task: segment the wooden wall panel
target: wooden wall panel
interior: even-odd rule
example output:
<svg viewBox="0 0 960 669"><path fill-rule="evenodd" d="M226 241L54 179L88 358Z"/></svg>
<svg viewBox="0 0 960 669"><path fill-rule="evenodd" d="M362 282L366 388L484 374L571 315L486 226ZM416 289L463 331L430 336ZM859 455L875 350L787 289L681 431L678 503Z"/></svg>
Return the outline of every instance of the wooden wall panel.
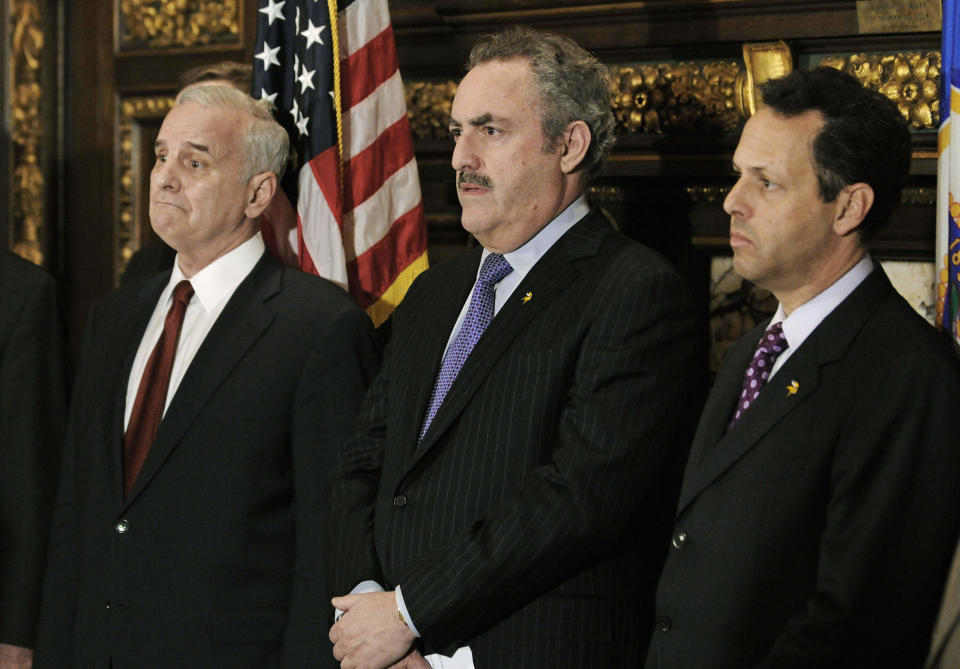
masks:
<svg viewBox="0 0 960 669"><path fill-rule="evenodd" d="M431 259L438 261L472 242L459 226L459 208L452 184L451 145L444 137L450 96L462 74L462 63L477 36L517 22L572 36L612 68L655 71L653 96L682 88L684 102L636 109L642 121L624 124L615 152L594 186L592 197L630 234L660 249L682 268L697 291L705 285L708 258L726 247L727 219L718 204L732 181L729 165L742 117L690 115L684 104L708 108L723 101L707 78L688 75L744 66L743 44L784 39L797 65L812 65L827 57L885 53L933 52L939 49L939 32L860 34L856 0L648 0L644 1L556 0L390 0L391 12L412 118L429 232ZM67 179L65 191L55 204L65 213L64 273L72 280L71 323L75 335L91 301L111 288L128 253L149 236L143 210L150 144L165 110L162 102L175 92L177 75L187 67L226 59L252 61L256 0L204 0L202 4L215 10L204 18L190 15L199 5L168 0L75 0L68 3L43 2L65 8L64 152L58 166ZM911 192L889 230L877 240L876 252L885 257L930 257L932 248L935 174L935 132L917 128ZM142 18L150 8L180 7L164 33L161 25L135 30L123 25L121 13ZM618 94L632 91L621 82ZM643 116L656 110L655 122Z"/></svg>

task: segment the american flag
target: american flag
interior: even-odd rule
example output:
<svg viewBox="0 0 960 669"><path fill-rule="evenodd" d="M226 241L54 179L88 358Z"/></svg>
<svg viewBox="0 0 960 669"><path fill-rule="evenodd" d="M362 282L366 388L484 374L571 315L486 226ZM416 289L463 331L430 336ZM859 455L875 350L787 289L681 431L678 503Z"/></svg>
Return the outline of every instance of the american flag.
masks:
<svg viewBox="0 0 960 669"><path fill-rule="evenodd" d="M330 279L346 288L378 326L402 298L413 278L427 266L425 222L415 159L387 0L259 0L254 61L253 97L269 99L276 106L278 119L288 129L298 156L296 246L301 269ZM338 21L331 23L330 16L335 9Z"/></svg>

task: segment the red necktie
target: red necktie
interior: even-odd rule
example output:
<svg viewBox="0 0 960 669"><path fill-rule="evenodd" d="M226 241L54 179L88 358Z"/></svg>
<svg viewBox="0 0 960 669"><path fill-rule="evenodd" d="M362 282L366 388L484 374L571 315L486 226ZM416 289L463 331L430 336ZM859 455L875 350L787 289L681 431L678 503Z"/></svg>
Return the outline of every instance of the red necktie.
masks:
<svg viewBox="0 0 960 669"><path fill-rule="evenodd" d="M167 314L161 336L148 360L141 379L124 438L124 496L128 495L154 440L163 414L172 367L186 308L194 292L189 280L182 280L175 286L173 293L173 301Z"/></svg>

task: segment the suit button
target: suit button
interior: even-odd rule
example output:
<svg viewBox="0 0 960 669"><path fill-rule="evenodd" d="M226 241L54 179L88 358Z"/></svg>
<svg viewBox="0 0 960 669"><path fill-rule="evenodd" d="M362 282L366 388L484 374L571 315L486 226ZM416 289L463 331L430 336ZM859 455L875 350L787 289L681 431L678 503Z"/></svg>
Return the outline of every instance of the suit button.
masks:
<svg viewBox="0 0 960 669"><path fill-rule="evenodd" d="M679 550L684 547L687 540L687 534L681 531L676 533L675 533L672 539L672 547Z"/></svg>
<svg viewBox="0 0 960 669"><path fill-rule="evenodd" d="M657 622L657 626L660 631L665 633L670 631L672 627L671 620L666 616L660 618Z"/></svg>
<svg viewBox="0 0 960 669"><path fill-rule="evenodd" d="M402 508L406 506L408 502L407 496L403 495L399 495L393 498L393 505L398 508Z"/></svg>
<svg viewBox="0 0 960 669"><path fill-rule="evenodd" d="M128 531L129 527L129 523L126 519L122 519L117 522L114 528L117 534L122 534Z"/></svg>
<svg viewBox="0 0 960 669"><path fill-rule="evenodd" d="M107 610L109 610L111 608L111 604L110 600L107 600L105 604Z"/></svg>

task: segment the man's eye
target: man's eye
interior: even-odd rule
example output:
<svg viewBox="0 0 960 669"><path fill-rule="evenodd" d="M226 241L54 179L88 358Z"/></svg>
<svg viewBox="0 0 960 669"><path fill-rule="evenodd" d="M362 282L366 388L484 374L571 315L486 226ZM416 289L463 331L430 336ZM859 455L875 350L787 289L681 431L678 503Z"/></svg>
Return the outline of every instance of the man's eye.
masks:
<svg viewBox="0 0 960 669"><path fill-rule="evenodd" d="M196 160L192 160L190 163L191 167L196 168L202 167L200 162Z"/></svg>
<svg viewBox="0 0 960 669"><path fill-rule="evenodd" d="M167 158L167 156L165 155L157 155L156 159L157 159L158 162L166 162Z"/></svg>
<svg viewBox="0 0 960 669"><path fill-rule="evenodd" d="M765 190L771 190L776 187L776 184L768 179L763 178L765 179L761 179L761 182Z"/></svg>
<svg viewBox="0 0 960 669"><path fill-rule="evenodd" d="M455 129L450 129L450 133L451 139L455 142L461 137L462 131L460 128L453 128Z"/></svg>
<svg viewBox="0 0 960 669"><path fill-rule="evenodd" d="M491 136L499 133L498 129L491 126L485 126L484 130L485 130L487 134Z"/></svg>

